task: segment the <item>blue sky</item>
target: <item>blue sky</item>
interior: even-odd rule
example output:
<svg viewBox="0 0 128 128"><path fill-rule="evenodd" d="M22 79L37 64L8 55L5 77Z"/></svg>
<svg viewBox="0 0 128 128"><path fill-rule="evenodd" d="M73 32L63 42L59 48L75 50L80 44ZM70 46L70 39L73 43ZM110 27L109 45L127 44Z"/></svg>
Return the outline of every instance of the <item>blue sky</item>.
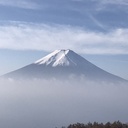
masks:
<svg viewBox="0 0 128 128"><path fill-rule="evenodd" d="M128 71L127 67L128 63L128 14L128 0L113 0L115 1L107 0L0 0L0 57L1 61L0 68L0 75L29 64L50 52L54 51L56 49L71 49L80 54L93 63L102 68L110 72L120 76L124 78L128 79Z"/></svg>

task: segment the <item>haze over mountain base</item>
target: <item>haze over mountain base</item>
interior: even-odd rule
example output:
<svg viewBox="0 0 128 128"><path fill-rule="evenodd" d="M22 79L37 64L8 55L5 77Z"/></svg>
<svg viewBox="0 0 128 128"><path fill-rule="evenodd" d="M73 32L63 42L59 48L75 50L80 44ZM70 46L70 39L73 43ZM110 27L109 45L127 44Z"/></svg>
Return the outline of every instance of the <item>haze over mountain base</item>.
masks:
<svg viewBox="0 0 128 128"><path fill-rule="evenodd" d="M0 82L0 99L1 103L0 112L1 113L0 118L0 128L29 128L33 127L44 128L54 128L56 127L61 128L61 126L66 126L72 123L81 122L87 123L96 121L101 122L108 122L108 121L112 122L118 120L122 121L122 122L126 123L128 118L128 103L127 99L128 95L128 86L122 84L118 85L108 84L98 84L94 82L85 81L82 79L79 81L73 78L69 81L63 81L55 79L49 79L49 81L45 79L41 80L14 80L10 79L8 80L2 79Z"/></svg>

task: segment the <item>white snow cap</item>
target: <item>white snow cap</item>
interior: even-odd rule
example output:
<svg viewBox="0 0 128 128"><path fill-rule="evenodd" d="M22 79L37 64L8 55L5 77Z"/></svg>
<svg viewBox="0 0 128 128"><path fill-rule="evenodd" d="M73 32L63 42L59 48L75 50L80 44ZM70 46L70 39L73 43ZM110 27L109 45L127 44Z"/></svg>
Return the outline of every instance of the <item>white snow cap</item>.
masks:
<svg viewBox="0 0 128 128"><path fill-rule="evenodd" d="M53 67L60 66L77 66L77 65L83 58L71 50L69 49L65 50L64 49L60 50L56 50L53 52L44 57L43 58L36 61L35 64L41 65L42 64L49 65Z"/></svg>

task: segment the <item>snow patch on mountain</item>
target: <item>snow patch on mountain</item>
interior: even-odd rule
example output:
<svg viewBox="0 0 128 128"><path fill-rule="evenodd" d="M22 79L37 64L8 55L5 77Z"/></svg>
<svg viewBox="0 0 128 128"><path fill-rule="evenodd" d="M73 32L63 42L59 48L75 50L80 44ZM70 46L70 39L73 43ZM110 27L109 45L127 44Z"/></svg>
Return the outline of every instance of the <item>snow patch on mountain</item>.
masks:
<svg viewBox="0 0 128 128"><path fill-rule="evenodd" d="M53 67L60 66L76 66L77 64L77 62L71 58L70 57L70 56L74 56L74 55L73 51L68 49L69 50L56 50L50 54L44 57L43 58L36 61L35 64L42 65L42 64L49 65Z"/></svg>

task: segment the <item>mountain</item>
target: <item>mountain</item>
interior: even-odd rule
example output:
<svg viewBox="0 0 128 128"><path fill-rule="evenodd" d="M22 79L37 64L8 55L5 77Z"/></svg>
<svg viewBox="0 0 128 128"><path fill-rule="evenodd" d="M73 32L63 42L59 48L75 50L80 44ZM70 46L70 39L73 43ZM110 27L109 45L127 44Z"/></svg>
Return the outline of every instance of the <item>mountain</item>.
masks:
<svg viewBox="0 0 128 128"><path fill-rule="evenodd" d="M48 55L40 59L33 63L22 68L9 73L3 76L9 78L21 79L24 78L30 79L33 78L37 78L41 79L46 78L55 78L60 79L67 78L75 76L76 78L79 77L84 76L84 78L91 80L103 81L112 82L117 82L126 81L124 79L109 73L96 66L85 59L73 51L68 49L69 50L56 50Z"/></svg>

